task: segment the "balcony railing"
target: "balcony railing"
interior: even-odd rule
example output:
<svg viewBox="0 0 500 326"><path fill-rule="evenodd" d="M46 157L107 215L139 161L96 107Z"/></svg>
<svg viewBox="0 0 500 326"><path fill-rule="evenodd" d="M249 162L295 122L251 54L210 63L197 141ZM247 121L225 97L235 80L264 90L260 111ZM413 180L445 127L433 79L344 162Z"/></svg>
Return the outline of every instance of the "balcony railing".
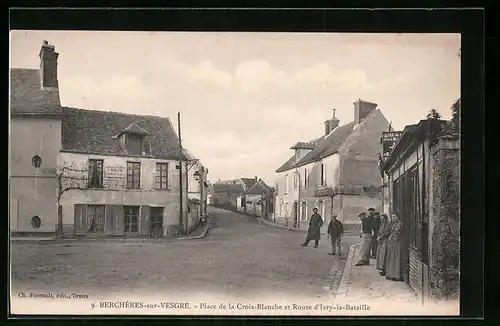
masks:
<svg viewBox="0 0 500 326"><path fill-rule="evenodd" d="M378 185L338 185L333 187L329 186L325 187L321 187L315 190L314 195L316 197L331 197L340 194L353 195L376 194L382 192L382 186Z"/></svg>

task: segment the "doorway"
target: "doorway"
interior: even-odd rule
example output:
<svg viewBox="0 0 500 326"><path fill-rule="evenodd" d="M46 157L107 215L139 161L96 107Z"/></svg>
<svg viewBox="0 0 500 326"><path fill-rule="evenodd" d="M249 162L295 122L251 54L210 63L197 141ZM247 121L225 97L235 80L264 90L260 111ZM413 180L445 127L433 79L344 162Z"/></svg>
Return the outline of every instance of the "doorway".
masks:
<svg viewBox="0 0 500 326"><path fill-rule="evenodd" d="M162 207L151 207L151 211L150 230L150 235L153 237L162 237L163 235L163 218L164 208Z"/></svg>
<svg viewBox="0 0 500 326"><path fill-rule="evenodd" d="M88 233L104 234L105 229L105 205L87 205L87 229Z"/></svg>
<svg viewBox="0 0 500 326"><path fill-rule="evenodd" d="M124 206L124 233L132 235L140 233L139 232L139 206Z"/></svg>

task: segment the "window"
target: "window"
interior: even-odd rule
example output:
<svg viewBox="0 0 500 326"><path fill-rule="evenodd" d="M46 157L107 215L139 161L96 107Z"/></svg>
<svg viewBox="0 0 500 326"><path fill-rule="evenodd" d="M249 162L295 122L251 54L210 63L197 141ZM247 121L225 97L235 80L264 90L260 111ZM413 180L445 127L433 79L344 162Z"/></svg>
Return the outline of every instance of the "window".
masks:
<svg viewBox="0 0 500 326"><path fill-rule="evenodd" d="M89 165L88 174L89 172L88 178L89 182L88 184L89 188L99 188L103 187L103 160L89 159Z"/></svg>
<svg viewBox="0 0 500 326"><path fill-rule="evenodd" d="M137 206L124 206L124 232L135 233L139 231L138 217L139 213L139 207Z"/></svg>
<svg viewBox="0 0 500 326"><path fill-rule="evenodd" d="M141 136L129 134L127 136L126 146L128 154L137 155L142 155L142 149L143 141L142 136Z"/></svg>
<svg viewBox="0 0 500 326"><path fill-rule="evenodd" d="M409 206L410 224L411 244L420 251L422 248L422 240L421 238L422 234L420 226L421 226L420 201L419 186L419 182L418 167L413 170L408 172L408 198Z"/></svg>
<svg viewBox="0 0 500 326"><path fill-rule="evenodd" d="M294 173L294 181L293 185L294 183L293 189L296 190L297 190L298 177L297 173Z"/></svg>
<svg viewBox="0 0 500 326"><path fill-rule="evenodd" d="M31 219L31 224L34 229L36 229L40 228L41 224L41 220L39 216L33 216Z"/></svg>
<svg viewBox="0 0 500 326"><path fill-rule="evenodd" d="M325 185L325 170L323 162L320 166L320 171L319 175L320 179L319 181L319 185Z"/></svg>
<svg viewBox="0 0 500 326"><path fill-rule="evenodd" d="M307 213L307 204L306 202L302 202L301 213L301 220L302 222L307 221L308 218Z"/></svg>
<svg viewBox="0 0 500 326"><path fill-rule="evenodd" d="M140 188L140 163L138 162L127 162L127 188L132 189L136 189Z"/></svg>
<svg viewBox="0 0 500 326"><path fill-rule="evenodd" d="M104 233L105 229L105 205L87 205L87 225L89 233Z"/></svg>
<svg viewBox="0 0 500 326"><path fill-rule="evenodd" d="M168 164L166 163L158 163L157 162L156 167L155 188L164 190L168 188L168 177L167 179L168 173Z"/></svg>
<svg viewBox="0 0 500 326"><path fill-rule="evenodd" d="M286 174L285 177L285 195L288 194L289 190L288 174Z"/></svg>
<svg viewBox="0 0 500 326"><path fill-rule="evenodd" d="M304 170L304 188L305 190L308 186L308 170L306 167Z"/></svg>
<svg viewBox="0 0 500 326"><path fill-rule="evenodd" d="M32 163L33 167L37 168L41 168L40 167L42 163L42 160L40 156L36 155L32 157Z"/></svg>

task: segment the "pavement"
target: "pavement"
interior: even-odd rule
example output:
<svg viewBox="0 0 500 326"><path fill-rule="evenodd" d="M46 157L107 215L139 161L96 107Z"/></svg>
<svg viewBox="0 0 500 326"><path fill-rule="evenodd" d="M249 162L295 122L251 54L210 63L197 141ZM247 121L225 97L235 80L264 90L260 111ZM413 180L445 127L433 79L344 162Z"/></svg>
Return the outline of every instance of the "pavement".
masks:
<svg viewBox="0 0 500 326"><path fill-rule="evenodd" d="M157 241L166 242L192 240L204 238L207 234L211 227L212 219L209 217L206 224L200 224L195 228L188 235L170 236L159 238L139 237L112 237L102 236L78 238L69 238L47 237L23 237L15 236L10 238L11 243L27 243L46 244L69 243L74 243L84 241L125 241L129 243L132 242L159 242Z"/></svg>
<svg viewBox="0 0 500 326"><path fill-rule="evenodd" d="M327 305L332 302L331 293L335 291L346 261L327 255L331 248L329 239L323 238L318 248L300 246L306 234L272 228L257 222L255 218L210 207L208 213L214 217L211 228L204 238L182 241L110 241L80 241L39 245L38 243L12 243L10 250L12 290L12 304L17 313L88 313L90 304L112 300L160 300L164 302L182 302L201 303L192 310L158 309L144 312L148 314L228 314L218 305L225 302L240 303L256 302L269 305L290 303L298 306L291 311L254 309L245 305L229 314L331 315L336 313L331 310L312 311L309 306L320 303ZM27 302L23 294L42 293L67 293L87 296L92 302L86 301L79 311L73 302L55 300L46 304ZM92 312L96 314L104 313L137 314L137 310L126 310L101 309ZM344 251L357 241L356 237L345 236L343 240ZM202 303L218 308L201 309Z"/></svg>
<svg viewBox="0 0 500 326"><path fill-rule="evenodd" d="M350 310L345 310L345 314L350 315L362 314L369 315L398 315L402 316L417 315L457 315L459 312L458 302L453 302L437 304L427 302L424 306L420 300L405 282L399 282L388 280L384 277L380 275L375 266L376 262L375 258L370 260L370 265L366 266L354 266L359 260L359 254L360 244L355 244L350 247L348 256L344 271L339 285L337 289L334 301L339 305L346 307L354 307Z"/></svg>

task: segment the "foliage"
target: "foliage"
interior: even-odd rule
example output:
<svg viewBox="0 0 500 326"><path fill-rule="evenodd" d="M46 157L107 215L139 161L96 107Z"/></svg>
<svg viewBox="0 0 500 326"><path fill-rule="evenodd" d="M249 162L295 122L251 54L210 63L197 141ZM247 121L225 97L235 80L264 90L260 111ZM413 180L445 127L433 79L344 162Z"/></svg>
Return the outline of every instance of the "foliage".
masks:
<svg viewBox="0 0 500 326"><path fill-rule="evenodd" d="M427 115L426 118L429 119L439 120L441 117L440 113L436 110L435 109L431 109Z"/></svg>
<svg viewBox="0 0 500 326"><path fill-rule="evenodd" d="M80 169L76 167L74 163L70 164L64 162L62 166L58 168L56 173L57 189L57 202L60 207L60 199L64 193L70 190L82 190L86 189L87 180L88 178L88 169Z"/></svg>

